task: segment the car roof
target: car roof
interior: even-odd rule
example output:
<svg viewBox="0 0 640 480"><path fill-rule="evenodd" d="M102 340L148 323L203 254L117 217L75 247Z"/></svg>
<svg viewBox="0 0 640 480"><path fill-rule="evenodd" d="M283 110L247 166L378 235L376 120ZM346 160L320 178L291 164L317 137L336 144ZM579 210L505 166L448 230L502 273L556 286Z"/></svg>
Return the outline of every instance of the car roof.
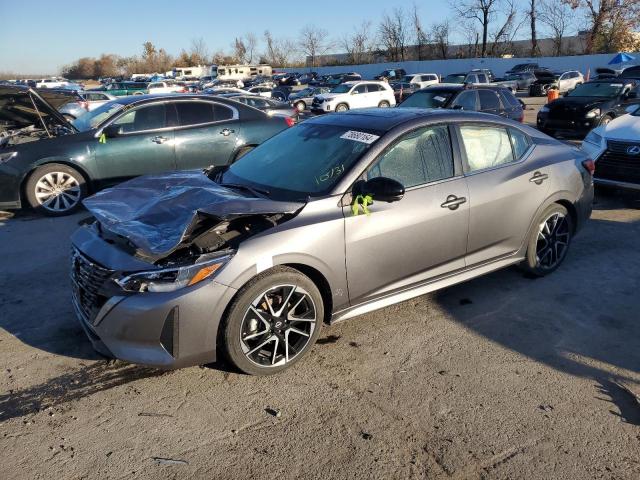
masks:
<svg viewBox="0 0 640 480"><path fill-rule="evenodd" d="M132 105L138 103L148 103L153 101L157 101L169 99L193 99L223 101L220 103L225 103L229 101L219 95L194 94L174 93L169 93L165 94L141 95L134 95L123 97L119 97L112 102L123 104L121 105Z"/></svg>

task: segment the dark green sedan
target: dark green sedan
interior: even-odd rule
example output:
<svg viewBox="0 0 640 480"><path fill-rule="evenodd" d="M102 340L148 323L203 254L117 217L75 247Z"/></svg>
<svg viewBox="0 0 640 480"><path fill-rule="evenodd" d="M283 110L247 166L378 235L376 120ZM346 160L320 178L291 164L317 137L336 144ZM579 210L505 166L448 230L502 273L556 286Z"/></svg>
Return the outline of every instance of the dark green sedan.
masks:
<svg viewBox="0 0 640 480"><path fill-rule="evenodd" d="M117 96L140 95L148 93L148 82L114 82L101 87L90 89L90 91L104 91L112 95Z"/></svg>
<svg viewBox="0 0 640 480"><path fill-rule="evenodd" d="M76 209L87 194L139 175L187 169L196 169L229 164L259 144L292 124L287 118L269 116L258 110L231 100L211 96L186 94L129 96L108 103L69 123L35 91L26 87L0 86L0 209L14 209L26 204L48 215L64 215Z"/></svg>

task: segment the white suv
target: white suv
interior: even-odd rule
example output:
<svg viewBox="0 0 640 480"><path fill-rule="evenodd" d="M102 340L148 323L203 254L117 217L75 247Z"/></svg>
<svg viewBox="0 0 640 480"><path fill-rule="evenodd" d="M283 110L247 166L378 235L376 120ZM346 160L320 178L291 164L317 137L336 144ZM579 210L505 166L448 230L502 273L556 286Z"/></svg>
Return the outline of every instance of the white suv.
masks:
<svg viewBox="0 0 640 480"><path fill-rule="evenodd" d="M340 112L354 109L372 107L379 107L384 108L396 105L393 89L385 82L379 81L354 81L352 82L346 82L335 87L331 92L319 95L314 98L311 108L313 112Z"/></svg>
<svg viewBox="0 0 640 480"><path fill-rule="evenodd" d="M438 84L440 81L438 75L433 73L418 73L414 74L408 74L404 77L403 82L418 85L418 88L424 88L428 86Z"/></svg>
<svg viewBox="0 0 640 480"><path fill-rule="evenodd" d="M149 94L156 94L179 93L184 93L188 91L184 82L162 81L160 82L154 82L149 84L147 88Z"/></svg>

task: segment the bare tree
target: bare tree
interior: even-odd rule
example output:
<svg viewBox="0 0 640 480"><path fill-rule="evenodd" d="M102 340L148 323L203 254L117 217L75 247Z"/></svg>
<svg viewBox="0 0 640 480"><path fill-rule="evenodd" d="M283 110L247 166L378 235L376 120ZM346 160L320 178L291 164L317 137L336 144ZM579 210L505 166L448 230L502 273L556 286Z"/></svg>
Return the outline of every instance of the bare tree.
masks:
<svg viewBox="0 0 640 480"><path fill-rule="evenodd" d="M487 55L487 48L489 32L489 27L498 6L500 0L464 0L459 2L452 0L452 6L461 17L479 22L482 28L482 41L481 56L484 57Z"/></svg>
<svg viewBox="0 0 640 480"><path fill-rule="evenodd" d="M530 55L533 57L540 56L540 51L537 39L537 17L538 13L539 1L537 0L528 0L528 6L529 8L527 14L529 18L530 23L531 39L531 51Z"/></svg>
<svg viewBox="0 0 640 480"><path fill-rule="evenodd" d="M438 58L444 59L448 58L449 47L450 25L449 21L445 19L445 21L438 23L433 24L431 27L433 38L433 42Z"/></svg>
<svg viewBox="0 0 640 480"><path fill-rule="evenodd" d="M255 34L250 32L245 35L244 39L244 43L246 47L246 58L249 63L253 63L256 50L258 42L258 40Z"/></svg>
<svg viewBox="0 0 640 480"><path fill-rule="evenodd" d="M540 0L539 11L538 17L541 23L547 27L553 41L554 50L552 55L560 56L565 53L563 42L564 38L567 34L569 29L572 24L574 15L570 6L565 2L561 0Z"/></svg>
<svg viewBox="0 0 640 480"><path fill-rule="evenodd" d="M208 63L209 52L206 43L202 37L200 37L191 40L190 54L191 62L200 65Z"/></svg>
<svg viewBox="0 0 640 480"><path fill-rule="evenodd" d="M273 66L285 67L290 64L296 50L294 42L288 39L275 39L268 29L264 33L264 37L266 46L266 50L262 57Z"/></svg>
<svg viewBox="0 0 640 480"><path fill-rule="evenodd" d="M409 29L406 22L407 16L405 10L400 7L396 7L391 14L385 13L379 27L379 34L381 45L386 51L390 61L404 61L406 57L406 49Z"/></svg>
<svg viewBox="0 0 640 480"><path fill-rule="evenodd" d="M317 57L324 54L332 47L332 43L327 39L328 35L327 31L314 25L307 25L300 31L298 43L300 50L306 57L310 59L311 67L315 67L317 64Z"/></svg>
<svg viewBox="0 0 640 480"><path fill-rule="evenodd" d="M429 38L428 34L424 31L420 17L418 11L418 7L414 2L412 12L412 18L413 34L416 44L416 56L419 61L427 58L427 51L429 47Z"/></svg>
<svg viewBox="0 0 640 480"><path fill-rule="evenodd" d="M232 46L233 51L233 55L238 63L242 63L242 64L246 63L247 59L247 48L242 38L236 37Z"/></svg>
<svg viewBox="0 0 640 480"><path fill-rule="evenodd" d="M466 55L467 58L477 58L479 54L479 46L481 35L479 31L477 30L475 22L470 21L465 23L461 26L461 31L465 39L466 54L461 51L457 52L459 57L463 57Z"/></svg>
<svg viewBox="0 0 640 480"><path fill-rule="evenodd" d="M361 25L355 29L353 34L344 36L341 41L341 47L347 52L350 64L362 64L371 61L372 53L375 47L375 42L371 34L371 22L367 21L363 21Z"/></svg>
<svg viewBox="0 0 640 480"><path fill-rule="evenodd" d="M505 0L501 3L503 8L501 11L503 22L497 30L491 34L492 42L490 52L490 56L498 56L513 50L513 41L519 30L526 21L526 16L518 23L517 7L514 0Z"/></svg>

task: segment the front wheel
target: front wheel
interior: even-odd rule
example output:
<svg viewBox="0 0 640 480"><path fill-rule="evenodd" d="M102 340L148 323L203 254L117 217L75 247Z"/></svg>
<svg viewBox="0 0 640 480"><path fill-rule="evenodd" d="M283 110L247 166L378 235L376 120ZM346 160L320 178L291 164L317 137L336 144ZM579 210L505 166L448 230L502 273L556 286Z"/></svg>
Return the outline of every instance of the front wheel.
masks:
<svg viewBox="0 0 640 480"><path fill-rule="evenodd" d="M607 115L603 116L599 123L600 126L605 126L609 124L613 119L610 115Z"/></svg>
<svg viewBox="0 0 640 480"><path fill-rule="evenodd" d="M71 213L79 207L82 199L86 196L87 190L84 178L78 171L66 165L60 164L49 164L38 168L30 175L25 187L25 195L30 206L37 211L49 216L63 216Z"/></svg>
<svg viewBox="0 0 640 480"><path fill-rule="evenodd" d="M565 207L558 204L553 204L544 211L538 218L529 238L526 257L521 266L528 272L536 276L543 276L553 272L558 268L565 258L569 248L573 232L573 224L572 219Z"/></svg>
<svg viewBox="0 0 640 480"><path fill-rule="evenodd" d="M277 267L259 275L242 288L229 308L222 333L223 346L231 362L240 370L250 375L269 375L285 370L303 358L315 343L320 333L324 315L324 307L322 297L316 285L307 277L298 271L287 267Z"/></svg>
<svg viewBox="0 0 640 480"><path fill-rule="evenodd" d="M336 112L344 112L349 110L349 106L348 105L344 103L341 103L337 105L335 109Z"/></svg>

